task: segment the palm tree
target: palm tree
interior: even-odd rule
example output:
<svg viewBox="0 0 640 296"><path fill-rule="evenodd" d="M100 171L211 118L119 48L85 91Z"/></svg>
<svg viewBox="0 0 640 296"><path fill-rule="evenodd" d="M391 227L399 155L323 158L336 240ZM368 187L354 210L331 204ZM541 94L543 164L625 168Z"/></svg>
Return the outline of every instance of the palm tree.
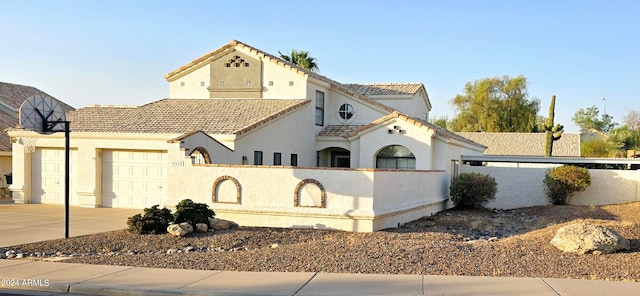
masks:
<svg viewBox="0 0 640 296"><path fill-rule="evenodd" d="M302 50L298 51L292 48L290 55L286 55L278 51L280 57L286 61L290 62L300 67L308 70L312 72L316 72L320 70L316 62L316 59L310 56L309 52Z"/></svg>

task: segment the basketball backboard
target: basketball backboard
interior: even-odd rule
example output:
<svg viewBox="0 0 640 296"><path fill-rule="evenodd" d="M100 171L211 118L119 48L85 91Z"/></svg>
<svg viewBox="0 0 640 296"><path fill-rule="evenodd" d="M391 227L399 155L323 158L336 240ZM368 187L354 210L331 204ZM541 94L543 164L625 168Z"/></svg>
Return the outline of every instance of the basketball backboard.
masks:
<svg viewBox="0 0 640 296"><path fill-rule="evenodd" d="M19 116L20 124L23 128L35 131L39 133L49 133L61 131L64 131L64 129L55 130L59 124L63 124L66 120L66 116L64 110L61 108L56 100L44 94L36 94L26 99L21 106L19 112Z"/></svg>

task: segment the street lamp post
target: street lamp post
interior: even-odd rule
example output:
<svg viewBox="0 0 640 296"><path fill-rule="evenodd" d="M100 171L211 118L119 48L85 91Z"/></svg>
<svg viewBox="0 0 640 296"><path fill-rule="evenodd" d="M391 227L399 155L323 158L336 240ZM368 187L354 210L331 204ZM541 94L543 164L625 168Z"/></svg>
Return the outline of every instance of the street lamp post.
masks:
<svg viewBox="0 0 640 296"><path fill-rule="evenodd" d="M604 98L602 99L604 103L604 107L603 114L606 115L607 114L606 111L606 98Z"/></svg>

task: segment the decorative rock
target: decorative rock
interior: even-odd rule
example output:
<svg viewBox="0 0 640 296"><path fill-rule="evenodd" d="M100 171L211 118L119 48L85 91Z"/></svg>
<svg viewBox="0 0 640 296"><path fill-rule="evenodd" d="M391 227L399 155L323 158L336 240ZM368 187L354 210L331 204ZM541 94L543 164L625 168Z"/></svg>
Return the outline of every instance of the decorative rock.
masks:
<svg viewBox="0 0 640 296"><path fill-rule="evenodd" d="M195 247L191 246L188 246L184 248L184 252L186 253L193 252L195 251Z"/></svg>
<svg viewBox="0 0 640 296"><path fill-rule="evenodd" d="M212 217L208 218L209 222L209 226L211 229L218 230L224 230L237 227L237 224L231 221L226 220L218 218L210 218Z"/></svg>
<svg viewBox="0 0 640 296"><path fill-rule="evenodd" d="M207 232L209 227L206 223L197 223L195 229L196 227L196 231L202 233Z"/></svg>
<svg viewBox="0 0 640 296"><path fill-rule="evenodd" d="M178 250L176 249L168 249L166 252L166 254L174 254L178 252Z"/></svg>
<svg viewBox="0 0 640 296"><path fill-rule="evenodd" d="M280 244L276 243L274 243L270 245L270 248L274 249L275 248L279 248L280 246Z"/></svg>
<svg viewBox="0 0 640 296"><path fill-rule="evenodd" d="M167 232L172 235L176 236L183 237L190 233L194 231L193 227L188 223L186 222L182 222L184 223L176 224L172 224L167 227Z"/></svg>
<svg viewBox="0 0 640 296"><path fill-rule="evenodd" d="M597 254L606 254L613 253L619 250L630 250L630 241L619 234L614 230L608 227L601 225L586 223L576 223L560 228L550 243L559 249L565 252L574 252L580 254L594 253Z"/></svg>

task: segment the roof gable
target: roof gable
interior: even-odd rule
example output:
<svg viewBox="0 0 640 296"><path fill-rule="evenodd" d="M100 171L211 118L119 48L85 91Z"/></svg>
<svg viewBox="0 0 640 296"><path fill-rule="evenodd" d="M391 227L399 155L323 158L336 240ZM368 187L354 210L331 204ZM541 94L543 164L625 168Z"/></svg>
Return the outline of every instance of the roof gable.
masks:
<svg viewBox="0 0 640 296"><path fill-rule="evenodd" d="M316 73L300 67L268 53L246 44L236 40L232 41L213 51L204 55L177 69L165 75L165 79L170 82L205 65L215 59L239 48L253 54L257 57L285 68L304 77L314 79L329 84L330 88L355 98L375 108L389 112L395 110L364 95L354 92L344 85L338 82Z"/></svg>
<svg viewBox="0 0 640 296"><path fill-rule="evenodd" d="M474 132L460 132L456 134L487 146L487 150L483 153L486 155L529 156L544 156L545 151L546 139L545 133L496 133ZM563 134L561 138L553 143L553 156L559 156L580 157L580 134Z"/></svg>
<svg viewBox="0 0 640 296"><path fill-rule="evenodd" d="M69 113L67 118L71 123L71 131L76 132L142 133L173 133L182 134L194 131L201 131L211 134L219 134L240 135L310 104L310 100L246 99L164 99L138 107L124 106L91 106L79 109Z"/></svg>
<svg viewBox="0 0 640 296"><path fill-rule="evenodd" d="M486 148L485 146L473 141L451 132L438 126L426 121L406 115L406 114L396 111L395 111L390 114L379 119L365 126L360 127L352 133L346 136L348 137L352 137L384 124L389 121L395 119L404 121L414 125L418 127L433 131L434 134L440 137L451 140L456 140L468 144L484 148Z"/></svg>

